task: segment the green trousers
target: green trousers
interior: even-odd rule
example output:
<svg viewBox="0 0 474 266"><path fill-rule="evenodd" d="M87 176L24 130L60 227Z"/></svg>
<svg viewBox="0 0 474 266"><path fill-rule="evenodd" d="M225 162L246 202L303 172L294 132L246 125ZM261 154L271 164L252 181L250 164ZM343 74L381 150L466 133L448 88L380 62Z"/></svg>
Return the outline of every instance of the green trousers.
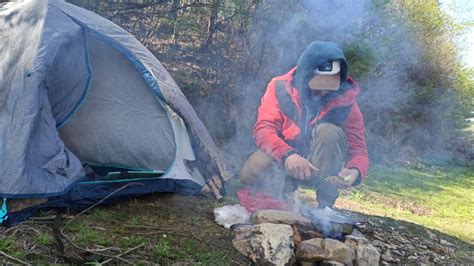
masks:
<svg viewBox="0 0 474 266"><path fill-rule="evenodd" d="M310 151L307 158L310 162L320 170L319 176L314 176L308 181L300 182L291 177L287 176L283 165L279 162L274 161L271 157L259 149L248 157L242 168L240 175L241 181L256 190L268 193L277 198L284 198L285 194L295 191L299 184L313 186L316 190L318 207L333 206L339 195L338 189L333 185L324 180L325 177L337 175L343 167L346 159L348 149L346 136L341 128L329 123L322 123L312 128L310 143Z"/></svg>

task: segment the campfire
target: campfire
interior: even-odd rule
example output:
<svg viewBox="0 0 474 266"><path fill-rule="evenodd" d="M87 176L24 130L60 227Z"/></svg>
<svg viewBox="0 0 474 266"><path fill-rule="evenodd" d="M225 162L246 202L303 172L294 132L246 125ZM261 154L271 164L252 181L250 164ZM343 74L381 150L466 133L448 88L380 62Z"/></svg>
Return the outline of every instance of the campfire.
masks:
<svg viewBox="0 0 474 266"><path fill-rule="evenodd" d="M216 221L232 230L233 234L232 244L239 252L258 264L283 265L320 263L320 265L378 265L380 257L379 253L357 229L361 224L356 223L351 219L335 212L328 208L324 209L302 208L300 213L290 211L274 210L259 210L250 215L239 205L215 208ZM241 211L241 216L237 215Z"/></svg>

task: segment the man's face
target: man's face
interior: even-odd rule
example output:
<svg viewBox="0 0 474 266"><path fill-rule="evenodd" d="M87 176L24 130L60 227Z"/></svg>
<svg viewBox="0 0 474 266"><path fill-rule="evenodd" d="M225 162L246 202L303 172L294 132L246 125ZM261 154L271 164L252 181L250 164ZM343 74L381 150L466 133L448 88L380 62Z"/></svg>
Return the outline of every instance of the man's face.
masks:
<svg viewBox="0 0 474 266"><path fill-rule="evenodd" d="M331 92L327 90L312 90L312 88L309 92L309 98L313 100L319 100L324 96L329 93Z"/></svg>
<svg viewBox="0 0 474 266"><path fill-rule="evenodd" d="M310 98L313 99L320 98L324 96L334 90L326 90L322 89L322 88L334 86L335 83L339 84L340 77L340 73L337 73L337 74L329 76L318 76L316 73L313 77L308 83L308 85L310 89Z"/></svg>
<svg viewBox="0 0 474 266"><path fill-rule="evenodd" d="M340 83L340 79L341 75L340 70L340 62L337 60L333 61L327 62L318 66L313 73L313 77L309 80L308 85L311 90L320 91L334 91L339 89Z"/></svg>

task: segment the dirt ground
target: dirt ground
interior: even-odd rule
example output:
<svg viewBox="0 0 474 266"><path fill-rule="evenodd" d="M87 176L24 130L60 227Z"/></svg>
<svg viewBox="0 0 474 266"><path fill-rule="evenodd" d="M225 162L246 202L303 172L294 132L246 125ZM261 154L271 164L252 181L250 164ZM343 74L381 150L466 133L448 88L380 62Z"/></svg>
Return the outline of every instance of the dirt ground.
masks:
<svg viewBox="0 0 474 266"><path fill-rule="evenodd" d="M213 209L217 206L234 203L230 201L218 203L208 198L168 194L155 194L140 198L127 200L108 206L102 206L80 215L76 212L60 211L61 219L56 215L57 211L50 211L16 226L0 229L0 263L19 263L24 262L33 264L44 263L86 263L91 262L121 264L131 263L138 264L184 265L188 264L219 265L250 265L250 261L236 251L231 244L232 236L230 231L214 223ZM376 217L354 212L345 211L356 219L364 223L365 227L360 229L382 254L390 254L395 264L429 263L444 264L448 263L473 264L473 246L469 244L435 231L431 231L418 225L385 217ZM314 200L306 193L302 198L310 204ZM343 202L337 207L351 209Z"/></svg>

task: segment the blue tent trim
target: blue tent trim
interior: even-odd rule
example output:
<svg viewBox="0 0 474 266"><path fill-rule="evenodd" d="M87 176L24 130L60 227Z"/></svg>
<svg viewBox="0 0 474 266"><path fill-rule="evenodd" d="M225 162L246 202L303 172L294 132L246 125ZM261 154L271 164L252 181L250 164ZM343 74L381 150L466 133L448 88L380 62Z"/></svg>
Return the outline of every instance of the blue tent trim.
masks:
<svg viewBox="0 0 474 266"><path fill-rule="evenodd" d="M85 58L87 63L87 67L89 74L89 75L84 92L81 98L73 109L63 120L58 123L56 127L58 130L64 126L80 108L86 99L92 84L93 75L92 72L92 68L90 60L89 48L87 32L85 28L81 27L82 31L83 31L85 50Z"/></svg>

